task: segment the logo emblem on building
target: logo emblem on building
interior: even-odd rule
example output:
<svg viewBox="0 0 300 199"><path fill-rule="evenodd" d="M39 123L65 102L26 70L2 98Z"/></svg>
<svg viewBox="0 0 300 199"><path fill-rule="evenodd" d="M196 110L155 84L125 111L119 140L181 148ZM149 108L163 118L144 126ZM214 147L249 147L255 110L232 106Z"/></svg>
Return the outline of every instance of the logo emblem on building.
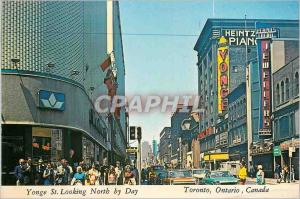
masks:
<svg viewBox="0 0 300 199"><path fill-rule="evenodd" d="M53 109L63 111L65 107L65 95L62 93L53 92L44 90L40 90L38 94L39 94L39 107L42 108Z"/></svg>

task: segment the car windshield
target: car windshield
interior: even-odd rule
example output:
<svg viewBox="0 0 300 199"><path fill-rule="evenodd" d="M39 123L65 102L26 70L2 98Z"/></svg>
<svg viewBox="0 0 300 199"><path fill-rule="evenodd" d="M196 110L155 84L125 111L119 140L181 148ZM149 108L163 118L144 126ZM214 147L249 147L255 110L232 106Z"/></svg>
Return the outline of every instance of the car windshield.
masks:
<svg viewBox="0 0 300 199"><path fill-rule="evenodd" d="M170 173L170 177L191 177L191 172L189 171L171 171Z"/></svg>
<svg viewBox="0 0 300 199"><path fill-rule="evenodd" d="M193 170L193 174L205 174L207 171L208 170Z"/></svg>
<svg viewBox="0 0 300 199"><path fill-rule="evenodd" d="M164 170L164 166L153 166L153 170Z"/></svg>
<svg viewBox="0 0 300 199"><path fill-rule="evenodd" d="M211 178L227 177L232 177L232 176L229 172L225 171L226 172L212 172L210 176L211 176Z"/></svg>
<svg viewBox="0 0 300 199"><path fill-rule="evenodd" d="M158 175L159 178L166 178L167 176L167 172L160 172Z"/></svg>

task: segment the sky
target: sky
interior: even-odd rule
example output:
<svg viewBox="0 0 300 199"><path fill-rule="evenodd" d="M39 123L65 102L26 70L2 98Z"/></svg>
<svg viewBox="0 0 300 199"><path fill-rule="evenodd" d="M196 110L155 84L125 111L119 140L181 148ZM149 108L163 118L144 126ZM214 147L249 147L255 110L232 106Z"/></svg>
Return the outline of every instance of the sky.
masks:
<svg viewBox="0 0 300 199"><path fill-rule="evenodd" d="M215 0L213 5L213 0L159 0L141 0L137 1L129 0L122 0L120 3L120 14L122 31L124 56L125 62L125 86L127 96L140 95L144 96L151 95L181 95L186 94L197 95L198 85L197 81L198 75L196 63L197 61L197 54L193 49L196 42L207 19L210 18L244 18L246 13L247 18L252 19L299 19L299 8L298 1L257 1L253 0L249 1L243 0ZM165 126L170 126L172 112L162 113L158 111L147 113L129 113L129 122L130 126L142 126L143 140L151 142L153 138L159 140L159 134Z"/></svg>

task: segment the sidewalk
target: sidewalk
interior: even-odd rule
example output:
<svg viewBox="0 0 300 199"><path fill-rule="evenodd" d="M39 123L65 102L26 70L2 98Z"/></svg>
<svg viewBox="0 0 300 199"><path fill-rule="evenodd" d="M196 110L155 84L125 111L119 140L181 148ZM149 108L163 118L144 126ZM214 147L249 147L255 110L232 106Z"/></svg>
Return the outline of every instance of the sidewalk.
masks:
<svg viewBox="0 0 300 199"><path fill-rule="evenodd" d="M265 178L266 184L280 184L276 182L278 181L277 180L273 178ZM256 178L253 178L247 177L246 181L251 182L256 182ZM299 180L294 181L296 182L291 182L290 184L299 184ZM285 184L289 184L287 181L286 183L282 182L281 183Z"/></svg>

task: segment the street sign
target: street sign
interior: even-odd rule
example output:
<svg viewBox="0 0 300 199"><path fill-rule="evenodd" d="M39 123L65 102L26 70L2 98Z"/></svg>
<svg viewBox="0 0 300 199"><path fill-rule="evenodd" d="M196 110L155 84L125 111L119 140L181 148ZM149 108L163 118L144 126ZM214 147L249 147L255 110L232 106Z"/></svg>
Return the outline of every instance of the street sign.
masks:
<svg viewBox="0 0 300 199"><path fill-rule="evenodd" d="M281 156L281 151L280 146L274 146L273 149L273 155L276 156Z"/></svg>
<svg viewBox="0 0 300 199"><path fill-rule="evenodd" d="M131 148L127 148L126 151L128 153L137 153L138 151L137 147L129 147Z"/></svg>
<svg viewBox="0 0 300 199"><path fill-rule="evenodd" d="M289 147L289 157L292 157L293 156L293 152L295 152L295 147Z"/></svg>

